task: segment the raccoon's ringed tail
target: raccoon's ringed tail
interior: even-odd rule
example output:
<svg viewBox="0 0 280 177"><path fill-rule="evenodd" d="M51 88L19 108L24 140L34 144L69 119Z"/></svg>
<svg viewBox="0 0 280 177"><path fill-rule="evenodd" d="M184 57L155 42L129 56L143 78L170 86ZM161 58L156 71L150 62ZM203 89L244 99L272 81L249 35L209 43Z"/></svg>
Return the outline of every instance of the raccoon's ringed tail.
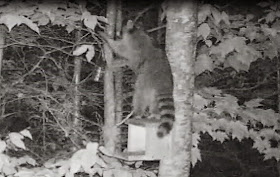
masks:
<svg viewBox="0 0 280 177"><path fill-rule="evenodd" d="M171 93L166 94L162 94L162 93L158 95L158 107L160 112L160 116L161 122L158 128L157 135L160 138L164 137L165 135L169 134L172 129L175 118L174 111L175 111L173 98Z"/></svg>
<svg viewBox="0 0 280 177"><path fill-rule="evenodd" d="M160 124L157 131L157 135L160 139L161 138L169 134L172 129L173 125L173 121L171 120L169 121L165 121Z"/></svg>

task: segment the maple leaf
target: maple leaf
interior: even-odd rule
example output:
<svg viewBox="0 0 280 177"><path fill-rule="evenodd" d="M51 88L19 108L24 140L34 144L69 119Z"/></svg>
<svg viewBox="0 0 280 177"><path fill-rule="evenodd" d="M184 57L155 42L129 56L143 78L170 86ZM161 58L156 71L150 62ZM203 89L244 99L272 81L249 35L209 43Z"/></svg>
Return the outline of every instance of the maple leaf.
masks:
<svg viewBox="0 0 280 177"><path fill-rule="evenodd" d="M244 45L240 47L239 46L234 49L237 52L232 55L230 55L227 59L229 66L230 66L234 67L237 71L242 70L248 71L249 68L251 63L256 60L260 57L261 57L261 53L257 51L252 47L248 45Z"/></svg>
<svg viewBox="0 0 280 177"><path fill-rule="evenodd" d="M247 38L251 40L249 41L253 41L254 39L258 39L260 35L259 29L260 28L252 25L248 25L250 26L243 27L239 30L239 34L242 35L243 35Z"/></svg>
<svg viewBox="0 0 280 177"><path fill-rule="evenodd" d="M202 36L205 41L206 39L209 35L211 31L211 30L208 24L206 23L202 23L198 28L198 32L197 33L198 37L201 36Z"/></svg>
<svg viewBox="0 0 280 177"><path fill-rule="evenodd" d="M200 132L204 133L208 132L208 133L213 131L213 127L211 125L204 121L197 121L197 117L196 119L193 123L193 128L194 132ZM205 120L204 118L203 120Z"/></svg>
<svg viewBox="0 0 280 177"><path fill-rule="evenodd" d="M13 132L11 133L9 133L9 139L15 146L20 148L22 149L26 149L25 145L23 141L24 136L19 133Z"/></svg>
<svg viewBox="0 0 280 177"><path fill-rule="evenodd" d="M29 19L23 16L21 16L14 14L5 14L0 17L0 24L5 24L9 30L10 31L11 31L13 27L18 26L22 24L26 24L29 28L38 33L39 33L39 29L38 26Z"/></svg>
<svg viewBox="0 0 280 177"><path fill-rule="evenodd" d="M200 54L197 58L195 64L195 74L198 75L203 72L207 70L212 71L214 68L214 66L212 58L205 54Z"/></svg>
<svg viewBox="0 0 280 177"><path fill-rule="evenodd" d="M256 118L254 119L260 122L265 126L274 126L278 124L278 120L280 116L277 112L276 114L272 109L262 110L264 109L254 109L253 111L256 113L254 118Z"/></svg>
<svg viewBox="0 0 280 177"><path fill-rule="evenodd" d="M255 61L256 60L261 56L260 52L256 51L252 46L246 45L246 38L242 37L240 37L234 36L236 37L231 37L227 39L226 39L217 46L213 46L210 50L210 54L214 54L220 56L221 58L225 58L229 53L236 52L229 56L228 56L227 60L226 65L234 67L237 71L242 70L248 70L251 62Z"/></svg>
<svg viewBox="0 0 280 177"><path fill-rule="evenodd" d="M201 161L201 155L200 150L196 147L195 147L191 149L191 161L193 166L195 166L195 164L199 161Z"/></svg>
<svg viewBox="0 0 280 177"><path fill-rule="evenodd" d="M198 14L198 22L199 24L203 22L207 19L207 17L211 15L211 5L207 4L203 4L199 9Z"/></svg>
<svg viewBox="0 0 280 177"><path fill-rule="evenodd" d="M226 23L224 24L230 25L229 17L227 13L223 11L222 10L221 16L222 20Z"/></svg>
<svg viewBox="0 0 280 177"><path fill-rule="evenodd" d="M257 149L260 153L263 153L266 149L270 148L270 142L266 139L262 140L261 138L258 138L254 139L254 141L253 148Z"/></svg>
<svg viewBox="0 0 280 177"><path fill-rule="evenodd" d="M229 36L228 38L223 41L217 46L213 46L210 50L210 54L214 54L219 55L223 58L227 55L235 50L238 52L239 51L243 49L246 45L245 40L247 39L243 37L235 37Z"/></svg>
<svg viewBox="0 0 280 177"><path fill-rule="evenodd" d="M269 109L265 110L257 108L247 108L245 109L240 109L238 114L244 119L245 119L251 122L250 123L254 124L258 122L262 123L265 126L270 126L274 127L278 125L278 121L280 116L279 113L275 113L273 110Z"/></svg>
<svg viewBox="0 0 280 177"><path fill-rule="evenodd" d="M271 28L276 29L278 32L280 29L280 21L278 20L272 24ZM278 15L279 17L279 12Z"/></svg>
<svg viewBox="0 0 280 177"><path fill-rule="evenodd" d="M93 30L94 30L96 26L98 21L97 22L97 17L95 15L91 15L90 12L87 11L83 12L82 17L82 18L84 22L85 26Z"/></svg>
<svg viewBox="0 0 280 177"><path fill-rule="evenodd" d="M221 23L222 17L221 12L217 9L213 7L211 9L212 17L213 15L215 25L219 25L220 21Z"/></svg>
<svg viewBox="0 0 280 177"><path fill-rule="evenodd" d="M220 130L222 130L220 129L225 130L226 126L227 127L229 123L229 121L225 119L211 119L212 131Z"/></svg>
<svg viewBox="0 0 280 177"><path fill-rule="evenodd" d="M192 134L192 143L193 147L198 147L198 145L200 141L201 137L200 139L200 134L196 132Z"/></svg>
<svg viewBox="0 0 280 177"><path fill-rule="evenodd" d="M272 59L277 56L278 56L278 50L276 45L270 42L267 42L266 45L266 50L264 50L264 56L269 58Z"/></svg>
<svg viewBox="0 0 280 177"><path fill-rule="evenodd" d="M1 154L5 151L3 150L6 150L7 145L5 141L0 140L0 152Z"/></svg>
<svg viewBox="0 0 280 177"><path fill-rule="evenodd" d="M82 46L78 46L73 52L73 55L76 56L82 55L82 54L86 53L86 57L88 62L90 62L94 56L95 54L95 50L93 45L80 45Z"/></svg>
<svg viewBox="0 0 280 177"><path fill-rule="evenodd" d="M200 109L205 108L203 107L207 105L212 101L207 99L206 99L200 95L198 94L194 94L194 104L195 108L199 109L197 110L202 110Z"/></svg>
<svg viewBox="0 0 280 177"><path fill-rule="evenodd" d="M258 132L259 136L264 137L267 139L269 139L278 140L276 141L280 140L280 135L277 133L276 133L275 129L265 128L266 129L262 129Z"/></svg>
<svg viewBox="0 0 280 177"><path fill-rule="evenodd" d="M98 144L96 143L88 143L86 147L86 149L82 149L74 153L70 160L70 174L75 174L75 173L80 171L82 167L82 169L86 172L89 173L93 172L91 167L93 166L96 164L97 164L102 167L107 167L106 163L97 155L98 148ZM96 173L99 171L95 171L94 173Z"/></svg>
<svg viewBox="0 0 280 177"><path fill-rule="evenodd" d="M276 13L273 11L272 11L268 13L265 18L266 22L266 23L273 22L274 21L276 17Z"/></svg>
<svg viewBox="0 0 280 177"><path fill-rule="evenodd" d="M222 90L220 90L214 87L206 87L204 88L203 88L198 91L200 95L202 95L207 98L213 98L213 96L220 96L222 92Z"/></svg>
<svg viewBox="0 0 280 177"><path fill-rule="evenodd" d="M262 25L261 28L264 33L266 36L270 35L274 37L275 37L278 31L277 29L273 28L269 28L268 26L264 25Z"/></svg>
<svg viewBox="0 0 280 177"><path fill-rule="evenodd" d="M250 67L250 65L246 64L245 64L242 62L236 59L238 58L237 56L238 54L236 53L228 57L224 64L225 67L233 67L238 73L241 70L248 71ZM244 58L243 56L242 58Z"/></svg>
<svg viewBox="0 0 280 177"><path fill-rule="evenodd" d="M229 113L232 117L235 117L236 113L237 113L240 106L239 106L237 102L238 102L238 99L235 97L231 95L226 94L222 97L215 97L217 98L216 100L215 113L216 111L219 115L220 114L224 112L225 112Z"/></svg>
<svg viewBox="0 0 280 177"><path fill-rule="evenodd" d="M270 39L274 45L279 51L280 47L280 36L278 33L276 36L272 37L270 37Z"/></svg>
<svg viewBox="0 0 280 177"><path fill-rule="evenodd" d="M222 143L227 139L229 138L227 134L224 132L218 131L216 132L210 132L209 134L213 139L214 140L220 141Z"/></svg>
<svg viewBox="0 0 280 177"><path fill-rule="evenodd" d="M47 25L50 21L50 19L46 16L43 14L39 13L35 13L32 17L31 15L31 20L37 23L39 25L37 26L42 26Z"/></svg>
<svg viewBox="0 0 280 177"><path fill-rule="evenodd" d="M265 160L273 158L274 157L278 162L280 159L280 148L269 148L265 150L264 151L263 153L265 154L264 157L265 155L264 160Z"/></svg>
<svg viewBox="0 0 280 177"><path fill-rule="evenodd" d="M245 106L249 108L256 108L260 106L262 106L262 104L260 102L264 100L260 98L255 98L257 99L253 99L244 103Z"/></svg>
<svg viewBox="0 0 280 177"><path fill-rule="evenodd" d="M236 138L240 141L243 141L241 140L249 137L249 133L248 129L246 125L240 121L236 121L236 122L231 121L228 126L227 128L232 132L232 137L233 139Z"/></svg>

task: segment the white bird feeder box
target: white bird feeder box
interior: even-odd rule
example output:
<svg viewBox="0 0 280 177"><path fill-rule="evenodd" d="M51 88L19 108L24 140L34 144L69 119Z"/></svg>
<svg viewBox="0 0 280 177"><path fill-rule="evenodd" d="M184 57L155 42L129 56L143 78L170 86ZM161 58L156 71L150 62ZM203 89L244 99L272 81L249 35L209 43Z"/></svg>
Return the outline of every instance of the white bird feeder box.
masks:
<svg viewBox="0 0 280 177"><path fill-rule="evenodd" d="M172 144L171 137L172 132L171 130L170 134L162 138L158 138L157 135L157 130L160 123L160 121L159 120L151 119L132 119L128 121L127 120L128 128L128 145L126 154L127 160L160 160L168 155L168 151L169 153Z"/></svg>

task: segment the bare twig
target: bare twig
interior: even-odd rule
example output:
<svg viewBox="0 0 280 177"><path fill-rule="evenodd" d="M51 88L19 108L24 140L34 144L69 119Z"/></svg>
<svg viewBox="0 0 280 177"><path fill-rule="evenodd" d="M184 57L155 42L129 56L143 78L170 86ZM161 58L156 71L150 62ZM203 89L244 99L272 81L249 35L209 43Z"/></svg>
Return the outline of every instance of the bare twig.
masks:
<svg viewBox="0 0 280 177"><path fill-rule="evenodd" d="M166 25L161 25L163 26L159 26L148 30L146 32L150 33L161 29L164 28L166 28Z"/></svg>
<svg viewBox="0 0 280 177"><path fill-rule="evenodd" d="M125 118L120 122L116 124L116 126L120 126L121 125L125 122L133 115L133 110L131 113L126 116L126 118Z"/></svg>
<svg viewBox="0 0 280 177"><path fill-rule="evenodd" d="M133 21L133 24L135 24L140 17L145 13L151 9L155 7L156 7L156 3L152 3L152 4L148 6L139 12L138 14Z"/></svg>

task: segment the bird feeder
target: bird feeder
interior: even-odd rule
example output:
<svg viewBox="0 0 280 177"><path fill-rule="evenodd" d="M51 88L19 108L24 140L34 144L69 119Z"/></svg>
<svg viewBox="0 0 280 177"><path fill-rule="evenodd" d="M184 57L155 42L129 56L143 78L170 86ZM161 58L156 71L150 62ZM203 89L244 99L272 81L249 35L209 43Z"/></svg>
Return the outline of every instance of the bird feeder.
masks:
<svg viewBox="0 0 280 177"><path fill-rule="evenodd" d="M156 160L160 160L168 155L168 151L169 153L172 144L171 142L172 132L171 130L170 134L162 138L158 138L157 135L157 130L160 123L160 120L152 119L132 119L128 121L127 120L128 128L128 142L126 156L127 160L144 160L149 161Z"/></svg>

